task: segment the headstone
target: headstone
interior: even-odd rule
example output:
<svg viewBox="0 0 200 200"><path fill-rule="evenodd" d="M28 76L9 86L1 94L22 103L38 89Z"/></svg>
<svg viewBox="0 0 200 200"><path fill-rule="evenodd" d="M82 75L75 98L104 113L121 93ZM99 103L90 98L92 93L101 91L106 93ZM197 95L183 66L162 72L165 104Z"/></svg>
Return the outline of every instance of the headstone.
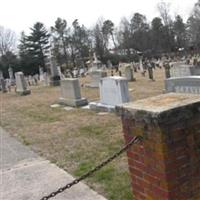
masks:
<svg viewBox="0 0 200 200"><path fill-rule="evenodd" d="M64 79L65 79L65 77L61 70L61 67L59 66L57 66L58 70L58 74L59 74L61 80Z"/></svg>
<svg viewBox="0 0 200 200"><path fill-rule="evenodd" d="M11 79L7 79L5 80L6 82L6 89L10 92L11 92L11 88L12 82L11 84Z"/></svg>
<svg viewBox="0 0 200 200"><path fill-rule="evenodd" d="M142 74L144 74L144 69L142 61L142 56L140 56L139 59L139 68Z"/></svg>
<svg viewBox="0 0 200 200"><path fill-rule="evenodd" d="M16 85L16 92L21 95L27 95L31 93L32 92L28 89L27 85L23 72L17 72L15 73Z"/></svg>
<svg viewBox="0 0 200 200"><path fill-rule="evenodd" d="M129 101L128 82L126 78L117 76L112 76L114 77L110 77L102 78L100 82L100 102L92 102L89 104L91 109L95 110L104 111L113 111L115 110L115 106L119 105L123 103L129 102Z"/></svg>
<svg viewBox="0 0 200 200"><path fill-rule="evenodd" d="M1 89L3 93L6 93L7 91L6 87L6 83L4 79L2 78L0 78Z"/></svg>
<svg viewBox="0 0 200 200"><path fill-rule="evenodd" d="M107 65L110 70L113 66L111 61L109 60L108 59L107 64Z"/></svg>
<svg viewBox="0 0 200 200"><path fill-rule="evenodd" d="M190 65L181 64L183 65L175 64L173 64L173 68L172 66L170 70L171 77L177 77L190 76L192 75L191 70L192 66Z"/></svg>
<svg viewBox="0 0 200 200"><path fill-rule="evenodd" d="M168 92L183 93L200 94L200 76L189 76L185 77L181 77L166 79L165 82L165 90L168 94Z"/></svg>
<svg viewBox="0 0 200 200"><path fill-rule="evenodd" d="M170 70L170 66L169 62L165 62L164 61L163 66L165 70L165 78L167 79L171 77Z"/></svg>
<svg viewBox="0 0 200 200"><path fill-rule="evenodd" d="M65 105L70 106L76 107L81 106L87 105L88 104L87 99L81 97L81 92L80 88L79 79L73 78L66 78L68 79L61 80L61 99L60 97L59 102Z"/></svg>
<svg viewBox="0 0 200 200"><path fill-rule="evenodd" d="M44 81L44 72L42 67L39 67L39 77L40 81Z"/></svg>
<svg viewBox="0 0 200 200"><path fill-rule="evenodd" d="M150 80L154 81L154 77L153 74L154 76L153 71L153 64L154 63L151 62L147 63L147 67L149 78Z"/></svg>
<svg viewBox="0 0 200 200"><path fill-rule="evenodd" d="M80 68L80 72L79 72L81 77L84 77L85 75L85 68L81 67L83 68Z"/></svg>
<svg viewBox="0 0 200 200"><path fill-rule="evenodd" d="M8 71L10 80L12 85L15 83L14 75L12 67L9 67Z"/></svg>
<svg viewBox="0 0 200 200"><path fill-rule="evenodd" d="M4 79L3 74L3 73L0 69L0 79Z"/></svg>
<svg viewBox="0 0 200 200"><path fill-rule="evenodd" d="M107 76L107 73L105 71L101 70L97 70L95 71L91 71L89 74L92 80L93 81L89 84L86 84L87 88L88 87L96 88L100 86L99 85L101 78L103 78Z"/></svg>
<svg viewBox="0 0 200 200"><path fill-rule="evenodd" d="M93 59L91 65L92 66L89 71L91 72L94 71L98 70L102 68L102 65L101 61L99 61L95 53L93 55Z"/></svg>
<svg viewBox="0 0 200 200"><path fill-rule="evenodd" d="M192 75L197 76L195 75L200 76L200 66L198 65L193 67L192 66L191 71Z"/></svg>
<svg viewBox="0 0 200 200"><path fill-rule="evenodd" d="M48 86L49 84L49 80L48 73L46 72L44 72L44 86Z"/></svg>
<svg viewBox="0 0 200 200"><path fill-rule="evenodd" d="M59 86L60 84L60 77L58 69L54 58L52 56L50 59L50 71L51 75L50 80L50 85L53 86Z"/></svg>
<svg viewBox="0 0 200 200"><path fill-rule="evenodd" d="M29 86L33 85L32 76L30 74L28 77L28 84Z"/></svg>
<svg viewBox="0 0 200 200"><path fill-rule="evenodd" d="M33 80L33 85L38 85L38 75L36 73L33 77L32 82Z"/></svg>
<svg viewBox="0 0 200 200"><path fill-rule="evenodd" d="M131 66L127 66L125 69L125 77L126 77L128 81L135 81L135 79L133 75L133 68L132 70Z"/></svg>

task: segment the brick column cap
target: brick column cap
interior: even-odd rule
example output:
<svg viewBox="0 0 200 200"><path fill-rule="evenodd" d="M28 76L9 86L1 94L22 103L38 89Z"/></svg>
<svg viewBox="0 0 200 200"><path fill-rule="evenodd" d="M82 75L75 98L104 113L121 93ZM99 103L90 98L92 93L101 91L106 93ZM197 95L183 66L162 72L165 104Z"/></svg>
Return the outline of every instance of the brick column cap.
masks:
<svg viewBox="0 0 200 200"><path fill-rule="evenodd" d="M125 115L132 116L136 119L140 120L141 119L146 121L146 122L154 120L158 122L165 123L165 122L168 124L182 120L186 120L197 114L200 115L200 95L191 94L175 93L167 93L169 94L164 94L153 97L148 98L141 100L124 104L121 105L116 107L116 110L119 115Z"/></svg>

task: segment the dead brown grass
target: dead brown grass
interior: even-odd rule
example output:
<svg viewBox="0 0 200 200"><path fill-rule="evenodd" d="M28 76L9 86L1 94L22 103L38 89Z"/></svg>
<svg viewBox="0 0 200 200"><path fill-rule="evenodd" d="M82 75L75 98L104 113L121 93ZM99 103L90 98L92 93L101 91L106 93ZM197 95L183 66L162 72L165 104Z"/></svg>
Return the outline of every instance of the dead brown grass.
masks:
<svg viewBox="0 0 200 200"><path fill-rule="evenodd" d="M70 111L66 111L61 108L50 108L51 104L56 102L60 95L60 91L59 87L40 87L31 87L32 94L27 96L18 96L13 92L5 94L0 93L1 109L1 125L12 135L25 144L28 145L42 156L50 160L74 175L79 175L98 163L103 159L112 154L123 145L123 137L120 118L113 114L103 115L101 116L94 112L89 110L75 109ZM132 199L129 183L126 155L124 155L115 161L107 168L95 177L87 181L90 185L109 199L121 199L125 200ZM131 98L134 100L140 99L161 94L164 87L164 71L158 68L155 72L155 82L150 81L147 77L142 77L138 72L135 76L137 81L129 84ZM90 100L99 98L98 89L82 88L82 95ZM81 83L89 82L89 78L82 78ZM120 190L123 185L124 191Z"/></svg>

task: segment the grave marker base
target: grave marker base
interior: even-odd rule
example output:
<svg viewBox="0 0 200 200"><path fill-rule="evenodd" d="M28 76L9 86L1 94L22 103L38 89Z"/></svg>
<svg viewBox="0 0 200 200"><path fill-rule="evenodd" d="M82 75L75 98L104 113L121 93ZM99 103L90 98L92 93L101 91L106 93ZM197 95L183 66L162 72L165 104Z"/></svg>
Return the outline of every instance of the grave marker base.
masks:
<svg viewBox="0 0 200 200"><path fill-rule="evenodd" d="M88 102L86 98L76 99L72 99L60 98L59 101L59 103L63 105L75 107L79 107L84 106L88 104Z"/></svg>

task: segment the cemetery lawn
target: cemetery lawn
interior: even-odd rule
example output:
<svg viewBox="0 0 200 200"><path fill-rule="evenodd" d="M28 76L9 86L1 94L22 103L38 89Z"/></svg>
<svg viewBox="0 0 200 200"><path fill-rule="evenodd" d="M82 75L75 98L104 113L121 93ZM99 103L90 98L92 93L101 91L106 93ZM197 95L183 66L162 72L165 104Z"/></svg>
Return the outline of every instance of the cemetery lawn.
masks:
<svg viewBox="0 0 200 200"><path fill-rule="evenodd" d="M90 110L79 109L75 109L68 111L64 110L63 107L55 108L51 108L50 105L56 102L60 95L60 91L59 87L49 87L35 86L31 88L31 95L25 96L18 96L13 92L6 94L0 94L1 108L1 120L0 125L13 136L43 157L49 160L73 175L75 177L82 175L106 158L110 156L123 146L124 142L120 117L113 114L100 115ZM126 154L124 154L102 169L92 177L84 180L89 186L110 200L133 200L131 189ZM136 75L137 82L129 83L131 98L135 100L157 95L162 93L164 86L164 71L158 68L155 72L155 83L143 77L138 72ZM82 96L92 100L98 99L98 89L82 88ZM84 83L90 81L86 78L82 78L80 82Z"/></svg>

